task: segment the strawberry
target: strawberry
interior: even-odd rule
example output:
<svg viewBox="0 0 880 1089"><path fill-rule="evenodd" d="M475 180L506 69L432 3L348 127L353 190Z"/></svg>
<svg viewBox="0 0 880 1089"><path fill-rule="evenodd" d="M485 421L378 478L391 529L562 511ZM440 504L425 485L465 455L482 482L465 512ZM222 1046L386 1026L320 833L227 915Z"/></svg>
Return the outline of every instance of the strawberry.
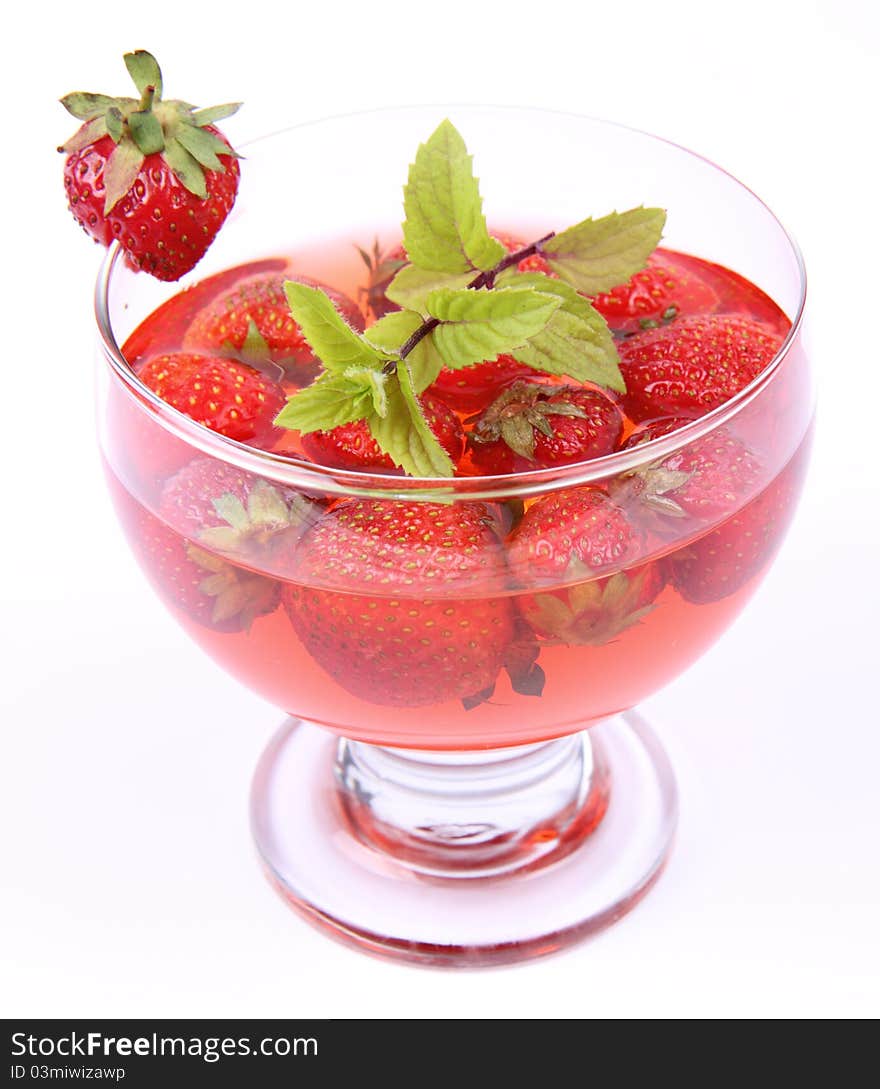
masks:
<svg viewBox="0 0 880 1089"><path fill-rule="evenodd" d="M733 315L712 315L677 319L672 325L649 330L619 343L620 365L627 389L622 403L630 419L641 421L663 416L698 417L721 405L756 378L773 359L782 342L782 337L769 326Z"/></svg>
<svg viewBox="0 0 880 1089"><path fill-rule="evenodd" d="M617 484L615 495L619 502L626 495L639 500L655 511L674 517L688 516L707 521L729 514L748 496L754 494L760 484L763 471L762 463L741 441L723 428L691 443L670 455L640 470ZM624 447L637 446L647 439L670 433L690 421L678 419L664 419L647 425L628 440Z"/></svg>
<svg viewBox="0 0 880 1089"><path fill-rule="evenodd" d="M612 331L621 334L633 333L665 323L679 317L711 313L718 307L719 299L714 289L680 263L676 262L674 255L660 250L649 257L647 267L633 276L629 281L591 299L593 306L605 318Z"/></svg>
<svg viewBox="0 0 880 1089"><path fill-rule="evenodd" d="M365 420L361 419L326 431L317 431L304 434L301 439L302 449L311 459L319 464L336 468L400 473L389 455L383 452L373 438ZM457 415L438 398L425 394L419 399L426 419L437 440L456 465L461 458L465 440L464 431Z"/></svg>
<svg viewBox="0 0 880 1089"><path fill-rule="evenodd" d="M281 258L270 258L230 268L204 279L169 298L152 312L149 319L139 325L124 343L122 353L133 369L151 355L179 350L186 332L201 309L210 304L219 293L227 291L240 280L274 272L282 274L287 262Z"/></svg>
<svg viewBox="0 0 880 1089"><path fill-rule="evenodd" d="M552 385L534 378L515 381L505 389L478 419L470 436L473 465L484 475L495 475L567 464L603 456L615 450L623 432L623 415L615 402L598 390L584 387Z"/></svg>
<svg viewBox="0 0 880 1089"><path fill-rule="evenodd" d="M717 602L735 593L759 574L774 556L792 520L800 491L806 460L805 456L798 455L764 490L721 525L674 553L670 558L672 583L685 599L696 604Z"/></svg>
<svg viewBox="0 0 880 1089"><path fill-rule="evenodd" d="M510 355L501 354L497 358L458 370L443 368L430 388L430 392L441 398L453 408L468 412L477 412L487 407L498 394L502 388L515 379L534 375L535 371L525 364L520 363Z"/></svg>
<svg viewBox="0 0 880 1089"><path fill-rule="evenodd" d="M137 367L136 372L142 381L167 403L210 429L237 441L258 445L270 444L278 432L273 425L274 419L286 402L286 396L281 386L241 362L216 356L182 352L156 355L147 359Z"/></svg>
<svg viewBox="0 0 880 1089"><path fill-rule="evenodd" d="M242 568L192 544L126 496L130 505L137 508L134 519L127 524L134 550L155 589L167 604L182 611L202 626L218 632L239 632L249 629L254 620L275 610L281 597L280 583Z"/></svg>
<svg viewBox="0 0 880 1089"><path fill-rule="evenodd" d="M217 353L226 348L235 349L247 361L247 343L251 322L265 347L268 360L281 368L289 379L301 383L310 382L318 373L319 365L297 322L292 317L283 284L289 279L321 290L330 297L339 312L352 327L362 332L364 324L362 315L356 304L335 289L303 276L295 275L288 276L273 274L240 280L229 290L217 296L196 314L183 339L183 348L188 351Z"/></svg>
<svg viewBox="0 0 880 1089"><path fill-rule="evenodd" d="M454 504L348 499L331 508L303 537L296 554L296 582L287 583L281 598L293 627L318 664L347 691L374 704L414 707L472 698L493 686L514 633L514 613L509 597L505 596L506 570L493 512L483 503Z"/></svg>
<svg viewBox="0 0 880 1089"><path fill-rule="evenodd" d="M631 565L641 547L641 536L631 523L625 511L598 487L584 486L547 494L530 505L509 540L508 559L515 581L525 586L562 582Z"/></svg>
<svg viewBox="0 0 880 1089"><path fill-rule="evenodd" d="M133 268L143 270L164 281L175 281L198 264L233 206L239 183L237 156L224 135L211 123L235 112L238 104L199 110L182 101L162 99L162 76L157 62L148 52L139 51L125 55L125 62L140 95L140 100L74 92L61 100L66 109L85 124L59 150L66 154L64 180L71 212L84 230L105 247L116 238Z"/></svg>
<svg viewBox="0 0 880 1089"><path fill-rule="evenodd" d="M197 545L244 558L257 559L265 563L288 557L310 520L314 519L319 508L297 493L209 457L197 458L181 469L165 483L160 496L158 513L165 523Z"/></svg>
<svg viewBox="0 0 880 1089"><path fill-rule="evenodd" d="M626 571L616 570L607 577L595 577L612 569L630 566L641 548L643 538L624 512L604 491L594 487L580 487L546 495L531 505L510 538L508 559L516 581L525 586L560 584L577 578L577 583L544 592L521 595L518 608L531 627L536 638L554 643L599 645L608 642L643 618L666 583L662 567L654 562Z"/></svg>

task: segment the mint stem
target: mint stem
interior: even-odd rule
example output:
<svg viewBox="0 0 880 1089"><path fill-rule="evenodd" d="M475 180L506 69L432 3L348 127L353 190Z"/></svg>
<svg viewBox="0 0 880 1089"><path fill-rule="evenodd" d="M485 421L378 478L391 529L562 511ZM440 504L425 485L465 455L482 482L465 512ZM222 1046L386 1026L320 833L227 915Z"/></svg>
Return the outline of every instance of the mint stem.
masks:
<svg viewBox="0 0 880 1089"><path fill-rule="evenodd" d="M495 279L505 270L516 265L521 261L529 257L543 252L543 245L555 236L555 231L548 234L515 252L509 254L490 270L481 272L466 285L467 289L480 289L486 287L490 288L494 286ZM398 354L400 359L405 359L426 336L442 323L439 319L431 317L425 320L411 335L402 346ZM395 368L395 364L388 364L385 369L390 374Z"/></svg>

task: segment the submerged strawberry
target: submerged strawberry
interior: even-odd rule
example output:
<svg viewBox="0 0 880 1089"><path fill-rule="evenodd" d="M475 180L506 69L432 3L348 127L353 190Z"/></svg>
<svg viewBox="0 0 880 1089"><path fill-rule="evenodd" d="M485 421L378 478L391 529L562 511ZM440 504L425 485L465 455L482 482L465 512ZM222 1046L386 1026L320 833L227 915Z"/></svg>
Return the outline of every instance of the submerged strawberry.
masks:
<svg viewBox="0 0 880 1089"><path fill-rule="evenodd" d="M132 545L152 584L165 602L203 626L215 631L231 633L247 630L256 619L273 611L278 606L281 594L280 583L240 567L189 542L143 508L138 507L136 516L130 528Z"/></svg>
<svg viewBox="0 0 880 1089"><path fill-rule="evenodd" d="M625 511L602 490L590 485L551 493L540 498L531 505L510 537L508 559L515 581L525 586L561 582L631 565L638 554L642 541L641 534L631 523Z"/></svg>
<svg viewBox="0 0 880 1089"><path fill-rule="evenodd" d="M670 556L672 583L685 599L697 605L719 601L733 594L762 572L775 554L793 518L805 467L806 452L797 454L794 461L758 495L721 525Z"/></svg>
<svg viewBox="0 0 880 1089"><path fill-rule="evenodd" d="M289 556L306 527L317 515L318 508L298 493L209 457L194 459L164 484L159 503L159 514L166 523L194 543L216 551L266 562L280 556Z"/></svg>
<svg viewBox="0 0 880 1089"><path fill-rule="evenodd" d="M642 544L642 535L630 521L625 511L601 489L583 486L544 496L529 507L510 539L509 562L516 581L527 587L577 582L542 592L523 595L519 600L520 611L528 621L536 638L554 643L593 645L605 644L642 619L666 583L662 565L651 563L632 568ZM602 578L603 573L615 568L619 569Z"/></svg>
<svg viewBox="0 0 880 1089"><path fill-rule="evenodd" d="M626 385L623 405L630 418L639 421L665 416L696 418L721 405L755 379L771 362L782 343L782 338L772 327L741 317L726 314L678 319L669 326L649 330L619 343L620 366Z"/></svg>
<svg viewBox="0 0 880 1089"><path fill-rule="evenodd" d="M165 281L175 281L194 267L203 256L233 206L240 176L236 153L213 123L234 113L238 104L198 110L183 101L162 99L162 76L156 60L144 50L124 55L126 65L140 95L140 100L75 92L60 100L68 111L85 123L60 150L66 154L64 180L71 211L84 230L105 247L117 239L132 266Z"/></svg>
<svg viewBox="0 0 880 1089"><path fill-rule="evenodd" d="M624 419L616 403L598 390L582 387L553 385L536 378L515 381L507 387L478 419L470 435L473 465L484 475L496 475L573 463L603 456L614 451L621 437Z"/></svg>
<svg viewBox="0 0 880 1089"><path fill-rule="evenodd" d="M504 593L506 569L492 512L482 503L456 504L348 499L331 508L304 536L296 553L296 580L285 587L282 601L294 628L314 660L345 690L371 703L411 707L468 699L488 690L496 679L514 631L513 607Z"/></svg>
<svg viewBox="0 0 880 1089"><path fill-rule="evenodd" d="M183 347L188 351L218 353L224 348L237 350L247 362L248 338L252 323L265 348L266 358L284 371L288 378L299 383L312 380L320 367L311 348L291 313L283 285L287 279L321 289L332 301L337 310L350 325L359 331L363 329L363 318L357 306L342 293L307 277L270 274L240 280L230 290L218 295L196 314L184 336Z"/></svg>
<svg viewBox="0 0 880 1089"><path fill-rule="evenodd" d="M725 429L719 429L654 462L616 483L615 496L620 502L635 501L663 515L680 518L684 516L709 521L730 513L758 488L763 474L763 464L742 442ZM671 433L691 421L672 418L648 424L628 440L626 447L637 446L648 439Z"/></svg>
<svg viewBox="0 0 880 1089"><path fill-rule="evenodd" d="M664 324L681 317L711 313L718 307L719 299L715 290L682 264L676 261L674 255L659 250L649 258L647 267L636 274L626 283L592 298L592 304L604 317L613 332L627 334Z"/></svg>
<svg viewBox="0 0 880 1089"><path fill-rule="evenodd" d="M277 434L273 421L287 399L280 385L241 362L217 356L187 352L174 352L151 357L145 360L135 370L142 381L167 403L208 428L237 441L258 445L270 442Z"/></svg>
<svg viewBox="0 0 880 1089"><path fill-rule="evenodd" d="M371 434L366 421L358 420L327 431L310 432L301 437L303 451L318 464L336 468L390 472L399 472L391 457L382 451ZM425 393L419 400L426 420L438 442L457 466L464 450L465 436L459 417L437 398Z"/></svg>

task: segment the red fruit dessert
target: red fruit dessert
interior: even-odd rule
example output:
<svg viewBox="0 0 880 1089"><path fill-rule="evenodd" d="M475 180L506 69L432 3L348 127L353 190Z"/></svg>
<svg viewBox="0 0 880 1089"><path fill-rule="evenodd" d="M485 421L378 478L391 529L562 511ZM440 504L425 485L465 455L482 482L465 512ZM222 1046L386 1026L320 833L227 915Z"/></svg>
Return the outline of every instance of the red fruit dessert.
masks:
<svg viewBox="0 0 880 1089"><path fill-rule="evenodd" d="M711 315L678 319L669 326L649 330L622 342L619 347L622 373L626 384L623 406L632 420L641 421L663 416L696 418L721 405L755 379L770 363L782 344L782 337L772 327L739 315Z"/></svg>
<svg viewBox="0 0 880 1089"><path fill-rule="evenodd" d="M143 382L167 403L212 430L238 441L258 446L277 436L273 421L286 402L285 393L279 385L250 367L237 361L215 356L186 352L176 352L150 357L138 366L137 373Z"/></svg>
<svg viewBox="0 0 880 1089"><path fill-rule="evenodd" d="M317 663L345 690L375 704L412 707L472 698L494 684L514 631L512 606L503 593L507 571L491 514L483 504L455 505L358 500L341 501L304 536L297 554L297 581L284 588L283 603L295 631Z"/></svg>
<svg viewBox="0 0 880 1089"><path fill-rule="evenodd" d="M387 472L399 472L390 456L384 453L373 438L365 421L359 420L327 431L317 431L302 435L301 442L302 450L317 463L335 468ZM430 394L422 395L421 402L428 424L441 446L457 466L464 450L465 434L458 416L443 402Z"/></svg>
<svg viewBox="0 0 880 1089"><path fill-rule="evenodd" d="M497 475L580 462L612 453L619 443L624 427L624 417L615 401L598 390L584 387L551 385L536 378L518 380L507 386L475 423L471 432L472 463L481 475Z"/></svg>

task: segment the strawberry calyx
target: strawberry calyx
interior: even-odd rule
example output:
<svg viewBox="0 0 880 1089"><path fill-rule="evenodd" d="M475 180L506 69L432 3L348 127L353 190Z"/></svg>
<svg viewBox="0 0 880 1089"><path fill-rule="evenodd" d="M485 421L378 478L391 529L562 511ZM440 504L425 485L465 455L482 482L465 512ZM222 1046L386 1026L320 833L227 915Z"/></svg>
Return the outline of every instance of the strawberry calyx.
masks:
<svg viewBox="0 0 880 1089"><path fill-rule="evenodd" d="M561 386L531 381L517 380L507 387L484 412L477 417L471 436L472 441L479 444L492 443L501 440L518 455L531 461L535 460L535 432L539 431L550 439L555 433L547 417L558 416L586 418L586 413L579 406L561 399L548 400L561 392Z"/></svg>
<svg viewBox="0 0 880 1089"><path fill-rule="evenodd" d="M105 215L132 189L145 158L158 154L187 190L203 200L207 197L206 170L224 174L226 169L219 156L240 157L213 127L214 123L234 114L242 104L232 103L200 109L182 100L162 98L162 74L156 59L148 51L138 50L123 57L140 97L114 97L88 92L72 92L60 100L65 109L83 123L74 136L57 150L69 156L108 136L116 145L109 158L105 178Z"/></svg>
<svg viewBox="0 0 880 1089"><path fill-rule="evenodd" d="M198 541L207 547L221 552L237 554L263 548L280 534L288 530L301 531L305 526L313 509L310 501L299 495L283 496L274 486L263 480L258 480L249 491L244 501L230 490L211 500L215 512L224 524L203 529L199 532Z"/></svg>
<svg viewBox="0 0 880 1089"><path fill-rule="evenodd" d="M521 606L526 617L546 645L604 645L643 620L654 607L653 600L663 587L652 566L648 565L633 575L619 572L604 580L594 580L578 584L561 593L544 593L531 596Z"/></svg>
<svg viewBox="0 0 880 1089"><path fill-rule="evenodd" d="M241 623L241 630L248 630L255 619L271 610L276 598L276 584L270 579L240 569L214 555L187 542L186 547L187 557L205 572L205 577L199 584L199 591L214 600L210 619L212 624L222 624L235 618Z"/></svg>

